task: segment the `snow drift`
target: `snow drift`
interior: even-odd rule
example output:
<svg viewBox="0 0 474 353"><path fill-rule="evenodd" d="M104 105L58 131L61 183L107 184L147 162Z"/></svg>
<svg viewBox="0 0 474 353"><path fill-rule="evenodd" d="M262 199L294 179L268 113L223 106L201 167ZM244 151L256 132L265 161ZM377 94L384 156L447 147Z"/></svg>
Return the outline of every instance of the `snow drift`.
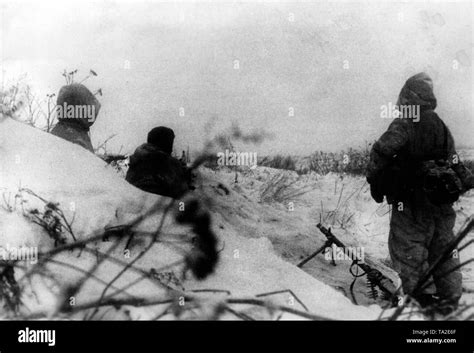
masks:
<svg viewBox="0 0 474 353"><path fill-rule="evenodd" d="M145 232L153 232L159 225L170 199L143 192L128 184L100 159L83 148L6 117L0 124L0 246L19 246L38 247L41 252L54 249L54 242L44 228L32 222L26 215L33 210L42 210L47 202L55 203L70 223L73 234L81 240L103 233L104 229L128 223L143 214L151 215L136 223L135 229ZM166 272L160 272L161 283L166 276L168 286L161 289L137 271L128 271L116 280L107 293L117 292L117 298L158 297L169 292L169 287L199 294L211 302L223 295L251 298L263 293L273 293L264 297L277 304L285 305L332 319L376 319L382 310L377 306L355 306L344 295L285 261L274 252L272 244L266 237L249 238L232 216L241 212L237 193L231 193L226 200L229 209L213 212L215 232L220 242L220 260L215 272L202 282L192 278L180 279L180 266L165 267L180 259L183 252L190 247L189 236L190 230L174 221L172 214L178 212L179 202L172 204L172 213L166 217L160 239L145 256L134 263L144 271L166 268ZM124 253L122 244L112 249L109 254L114 260L100 260L100 256L89 252L62 252L55 257L55 263L49 263L43 271L36 273L26 282L21 280L32 265L17 269L15 275L22 287L20 314L26 317L32 315L39 318L54 315L62 304L65 289L77 282L96 264L95 275L87 280L75 295L73 304L78 306L100 297L108 282L119 274L125 263L131 263L145 246L146 241L136 240L127 257ZM137 305L126 305L101 311L101 318L116 319L152 319L163 313L163 318L174 318L173 312L164 312L168 304L157 304L144 307ZM238 307L254 318L271 319L277 314L247 305ZM109 250L117 240L113 237L107 241L97 240L93 247L102 253ZM188 311L183 318L206 318L205 311ZM197 189L194 196L212 204L201 187ZM82 318L88 314L84 310L73 318ZM287 313L282 317L294 319L298 316ZM223 318L237 318L228 312ZM218 186L212 179L208 184ZM29 190L34 193L22 192L18 190ZM257 205L253 213L260 211Z"/></svg>

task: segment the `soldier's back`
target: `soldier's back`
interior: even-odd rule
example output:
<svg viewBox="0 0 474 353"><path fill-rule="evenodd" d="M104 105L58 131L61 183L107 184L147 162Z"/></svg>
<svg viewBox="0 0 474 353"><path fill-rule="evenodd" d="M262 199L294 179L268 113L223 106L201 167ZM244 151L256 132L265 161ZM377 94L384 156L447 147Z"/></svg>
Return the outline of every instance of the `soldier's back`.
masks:
<svg viewBox="0 0 474 353"><path fill-rule="evenodd" d="M68 123L60 122L51 130L51 134L52 134L66 140L79 145L83 147L93 153L93 148L91 140L87 131Z"/></svg>
<svg viewBox="0 0 474 353"><path fill-rule="evenodd" d="M146 143L139 147L130 158L130 165L126 176L126 180L137 187L148 192L170 197L178 198L184 194L188 189L187 175L186 170L179 161L168 154L161 151L157 148L150 144Z"/></svg>

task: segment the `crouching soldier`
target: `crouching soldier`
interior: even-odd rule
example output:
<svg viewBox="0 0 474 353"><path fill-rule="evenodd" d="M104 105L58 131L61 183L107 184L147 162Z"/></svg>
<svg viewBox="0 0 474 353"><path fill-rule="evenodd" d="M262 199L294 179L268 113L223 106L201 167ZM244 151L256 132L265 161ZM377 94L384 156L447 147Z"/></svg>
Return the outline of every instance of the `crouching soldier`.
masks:
<svg viewBox="0 0 474 353"><path fill-rule="evenodd" d="M175 198L181 197L185 192L189 190L190 174L189 170L178 160L171 156L175 136L173 130L169 128L161 126L153 129L149 132L146 143L138 147L130 158L129 168L127 172L126 179L128 182L141 189L148 192L170 197Z"/></svg>
<svg viewBox="0 0 474 353"><path fill-rule="evenodd" d="M52 134L79 145L92 152L94 152L89 134L89 129L95 121L99 112L101 105L95 96L82 84L73 83L62 87L59 92L56 107L58 122L51 132Z"/></svg>
<svg viewBox="0 0 474 353"><path fill-rule="evenodd" d="M454 238L453 230L456 215L451 204L457 200L460 194L474 186L473 175L464 167L456 153L453 138L448 128L434 110L437 104L431 79L424 73L420 73L407 80L399 95L397 104L400 114L390 125L388 129L373 146L367 171L367 179L371 187L372 197L379 203L386 197L388 203L392 205L389 239L389 250L393 265L399 274L402 282L403 291L417 300L422 307L433 305L442 313L446 314L456 309L462 293L462 275L458 266L460 262L456 251L445 261L435 268L433 279L436 290L435 296L424 291L414 292L421 277L426 274L427 270L445 251L449 244Z"/></svg>

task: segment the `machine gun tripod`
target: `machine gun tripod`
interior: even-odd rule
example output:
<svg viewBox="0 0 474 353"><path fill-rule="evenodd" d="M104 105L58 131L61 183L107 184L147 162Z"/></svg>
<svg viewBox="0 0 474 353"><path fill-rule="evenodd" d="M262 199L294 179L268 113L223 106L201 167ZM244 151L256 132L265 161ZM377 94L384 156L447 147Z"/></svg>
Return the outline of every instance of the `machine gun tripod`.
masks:
<svg viewBox="0 0 474 353"><path fill-rule="evenodd" d="M379 287L382 292L385 299L390 301L392 305L396 306L397 300L395 284L378 270L363 262L361 262L355 257L351 257L354 259L351 268L350 273L354 276L354 280L350 286L351 292L354 302L356 302L353 290L354 285L357 278L367 274L368 286L370 290L370 296L374 299L376 299L377 293L375 287ZM325 249L334 245L350 253L352 249L348 249L332 232L330 228L326 228L319 222L316 227L325 235L327 239L323 246L296 265L301 268L307 263L319 254L323 252ZM356 265L365 272L359 275L353 273L352 268ZM331 262L335 265L334 256ZM394 289L390 289L391 286Z"/></svg>

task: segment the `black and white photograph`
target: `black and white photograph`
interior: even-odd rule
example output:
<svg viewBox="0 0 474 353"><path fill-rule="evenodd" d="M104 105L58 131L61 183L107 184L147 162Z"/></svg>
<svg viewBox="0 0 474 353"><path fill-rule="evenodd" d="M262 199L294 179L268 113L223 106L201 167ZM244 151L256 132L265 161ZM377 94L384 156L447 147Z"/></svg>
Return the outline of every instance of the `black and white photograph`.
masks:
<svg viewBox="0 0 474 353"><path fill-rule="evenodd" d="M0 0L0 352L375 352L474 352L474 165L473 2L467 1L283 0L263 1L54 0L26 1Z"/></svg>

